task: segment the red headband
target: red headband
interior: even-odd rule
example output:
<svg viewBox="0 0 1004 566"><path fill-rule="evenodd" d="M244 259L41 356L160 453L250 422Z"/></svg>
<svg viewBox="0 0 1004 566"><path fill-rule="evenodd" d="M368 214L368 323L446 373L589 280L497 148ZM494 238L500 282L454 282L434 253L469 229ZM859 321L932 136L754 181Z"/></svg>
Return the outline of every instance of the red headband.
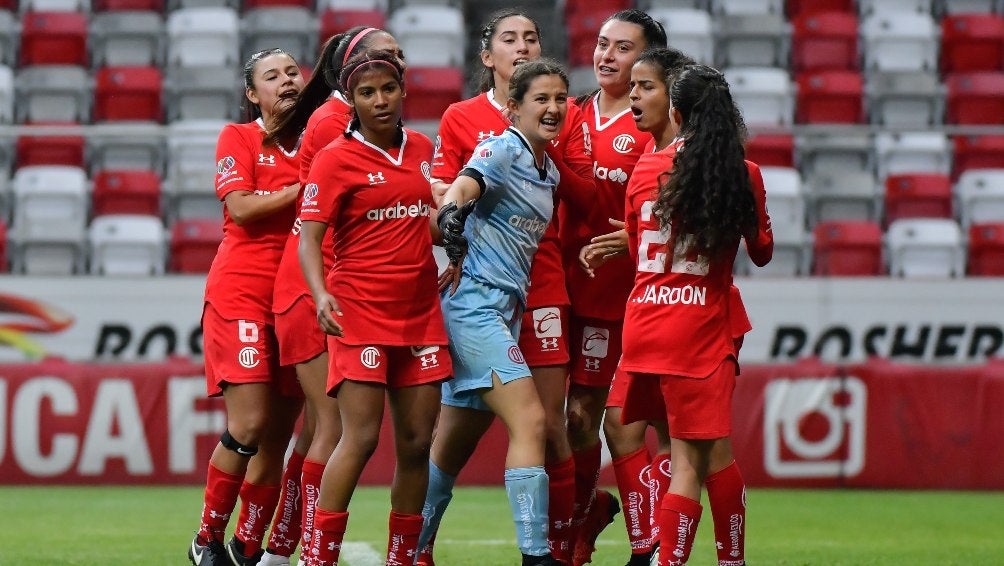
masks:
<svg viewBox="0 0 1004 566"><path fill-rule="evenodd" d="M360 63L348 76L345 81L344 88L351 91L351 81L353 76L362 69L370 67L377 64L385 65L392 69L395 78L400 79L400 74L397 67L388 61L380 59L373 59Z"/></svg>
<svg viewBox="0 0 1004 566"><path fill-rule="evenodd" d="M378 31L379 29L370 27L363 30L356 34L350 42L345 52L343 60L343 65L345 65L349 59L351 55L353 49L362 38L368 34L374 31Z"/></svg>

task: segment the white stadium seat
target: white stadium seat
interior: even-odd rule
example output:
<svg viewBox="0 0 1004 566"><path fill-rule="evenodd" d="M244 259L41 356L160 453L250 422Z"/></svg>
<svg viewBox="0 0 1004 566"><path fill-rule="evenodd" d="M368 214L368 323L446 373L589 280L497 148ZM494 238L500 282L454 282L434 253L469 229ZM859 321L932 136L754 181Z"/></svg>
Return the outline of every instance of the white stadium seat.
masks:
<svg viewBox="0 0 1004 566"><path fill-rule="evenodd" d="M239 60L239 20L235 9L224 7L193 7L177 9L169 14L167 22L168 51L167 62L169 66L187 67L200 66L238 66L243 62Z"/></svg>
<svg viewBox="0 0 1004 566"><path fill-rule="evenodd" d="M886 245L888 252L890 275L911 278L937 278L960 277L965 273L965 252L960 227L954 220L935 218L909 218L892 221L886 232Z"/></svg>
<svg viewBox="0 0 1004 566"><path fill-rule="evenodd" d="M870 118L873 124L895 127L913 127L924 129L931 125L939 124L943 121L944 103L944 94L942 86L936 73L925 71L889 71L887 72L872 72L867 75L866 88Z"/></svg>
<svg viewBox="0 0 1004 566"><path fill-rule="evenodd" d="M404 6L394 11L388 21L388 27L398 41L407 58L409 65L420 67L461 67L465 62L465 40L466 34L463 13L457 8L442 6L424 6L418 7Z"/></svg>
<svg viewBox="0 0 1004 566"><path fill-rule="evenodd" d="M668 36L672 38L671 46L690 56L700 63L713 64L714 60L714 45L715 41L711 16L705 10L680 8L649 10L649 15L663 25Z"/></svg>
<svg viewBox="0 0 1004 566"><path fill-rule="evenodd" d="M216 145L219 134L226 122L216 121L179 121L168 125L168 167L164 187L169 199L170 217L175 218L190 218L219 217L222 213L221 204L215 193L216 155Z"/></svg>
<svg viewBox="0 0 1004 566"><path fill-rule="evenodd" d="M792 124L794 115L794 93L790 77L786 69L774 67L730 67L723 71L732 91L733 97L740 109L746 122L752 126L784 126Z"/></svg>
<svg viewBox="0 0 1004 566"><path fill-rule="evenodd" d="M905 173L930 173L949 174L951 167L951 157L952 153L951 142L945 134L937 132L906 132L902 133L880 132L875 136L875 148L879 181L883 181L887 175Z"/></svg>
<svg viewBox="0 0 1004 566"><path fill-rule="evenodd" d="M882 11L868 16L860 23L861 37L864 44L865 65L866 69L884 70L935 70L937 66L937 59L940 40L940 30L931 15L917 12L886 12Z"/></svg>
<svg viewBox="0 0 1004 566"><path fill-rule="evenodd" d="M150 11L109 11L93 14L89 30L93 66L155 66L161 64L165 33L165 25L162 17L159 13Z"/></svg>
<svg viewBox="0 0 1004 566"><path fill-rule="evenodd" d="M961 174L955 186L954 192L958 203L956 210L960 210L960 218L963 228L967 228L973 224L1004 222L1004 169L969 169Z"/></svg>
<svg viewBox="0 0 1004 566"><path fill-rule="evenodd" d="M13 186L14 198L14 215L11 238L17 245L18 251L15 255L15 269L30 274L68 274L81 272L83 268L83 245L88 206L88 190L86 172L81 168L69 166L46 166L39 165L22 167L15 173Z"/></svg>
<svg viewBox="0 0 1004 566"><path fill-rule="evenodd" d="M114 214L98 216L92 222L88 231L88 238L91 252L90 273L105 275L158 275L164 273L166 260L167 240L166 232L159 216L132 214Z"/></svg>
<svg viewBox="0 0 1004 566"><path fill-rule="evenodd" d="M91 87L89 74L87 68L71 65L37 65L22 68L18 71L15 82L17 97L17 121L22 122L86 122L90 113Z"/></svg>

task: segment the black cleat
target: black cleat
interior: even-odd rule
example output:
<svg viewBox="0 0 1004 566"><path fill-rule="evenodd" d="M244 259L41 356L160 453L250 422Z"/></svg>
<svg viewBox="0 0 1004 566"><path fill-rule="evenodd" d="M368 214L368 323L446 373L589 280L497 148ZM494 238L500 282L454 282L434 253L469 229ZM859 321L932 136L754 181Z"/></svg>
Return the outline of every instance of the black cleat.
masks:
<svg viewBox="0 0 1004 566"><path fill-rule="evenodd" d="M257 566L264 552L261 548L251 556L246 556L244 552L244 543L235 536L226 544L226 554L229 559L229 563L233 566Z"/></svg>
<svg viewBox="0 0 1004 566"><path fill-rule="evenodd" d="M191 562L195 566L229 566L229 561L227 557L226 552L221 543L215 540L211 540L205 545L199 544L199 538L197 534L192 542L188 551L188 556Z"/></svg>
<svg viewBox="0 0 1004 566"><path fill-rule="evenodd" d="M522 566L564 566L566 564L556 559L549 553L542 556L535 556L523 554L522 557Z"/></svg>

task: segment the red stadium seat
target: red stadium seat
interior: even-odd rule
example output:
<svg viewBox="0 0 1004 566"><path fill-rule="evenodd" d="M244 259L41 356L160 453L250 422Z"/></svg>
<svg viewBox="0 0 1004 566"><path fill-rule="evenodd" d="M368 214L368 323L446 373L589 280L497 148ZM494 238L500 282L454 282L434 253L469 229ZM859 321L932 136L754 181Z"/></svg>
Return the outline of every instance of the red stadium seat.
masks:
<svg viewBox="0 0 1004 566"><path fill-rule="evenodd" d="M762 166L794 167L794 138L790 135L778 134L780 135L757 135L748 140L745 147L746 159Z"/></svg>
<svg viewBox="0 0 1004 566"><path fill-rule="evenodd" d="M955 124L1004 124L1004 72L985 72L953 73L947 76L945 80L947 89L946 106L946 123Z"/></svg>
<svg viewBox="0 0 1004 566"><path fill-rule="evenodd" d="M864 84L861 74L855 71L821 71L803 73L797 76L798 91L796 106L796 121L800 123L861 123L865 121L863 102Z"/></svg>
<svg viewBox="0 0 1004 566"><path fill-rule="evenodd" d="M580 10L570 16L566 21L568 37L568 67L592 67L598 32L604 20L616 11L608 8L602 8L593 10Z"/></svg>
<svg viewBox="0 0 1004 566"><path fill-rule="evenodd" d="M814 229L814 261L813 274L824 276L869 276L883 274L882 247L882 231L878 223L866 221L830 221L818 223Z"/></svg>
<svg viewBox="0 0 1004 566"><path fill-rule="evenodd" d="M855 0L788 0L786 10L791 20L798 16L807 13L821 11L831 11L856 12Z"/></svg>
<svg viewBox="0 0 1004 566"><path fill-rule="evenodd" d="M635 4L630 0L566 0L564 8L565 18L567 19L578 13L593 11L606 11L611 14L621 10L632 8ZM595 31L598 31L599 27L598 25Z"/></svg>
<svg viewBox="0 0 1004 566"><path fill-rule="evenodd" d="M858 45L858 18L855 13L827 11L803 13L793 20L792 47L792 71L796 73L812 70L857 70L859 66Z"/></svg>
<svg viewBox="0 0 1004 566"><path fill-rule="evenodd" d="M160 216L161 184L159 176L154 171L132 170L104 170L95 175L92 199L92 216L111 214L139 214Z"/></svg>
<svg viewBox="0 0 1004 566"><path fill-rule="evenodd" d="M463 74L460 68L452 67L409 67L406 72L406 86L408 95L404 105L404 119L427 120L439 120L450 104L461 100L463 93Z"/></svg>
<svg viewBox="0 0 1004 566"><path fill-rule="evenodd" d="M948 176L934 173L891 175L887 177L885 183L885 219L887 225L900 218L952 218L952 185Z"/></svg>
<svg viewBox="0 0 1004 566"><path fill-rule="evenodd" d="M160 13L164 13L165 5L164 0L92 0L92 11L96 12L105 11L151 11Z"/></svg>
<svg viewBox="0 0 1004 566"><path fill-rule="evenodd" d="M340 10L326 9L320 16L320 41L318 45L322 45L332 36L357 26L373 27L379 29L386 29L386 18L384 12L377 10Z"/></svg>
<svg viewBox="0 0 1004 566"><path fill-rule="evenodd" d="M946 73L964 71L996 71L1004 69L1004 16L986 13L967 13L965 14L946 15L942 20L941 61L942 71Z"/></svg>
<svg viewBox="0 0 1004 566"><path fill-rule="evenodd" d="M21 44L19 60L21 66L32 65L71 65L88 66L88 20L85 14L77 12L27 12L22 18Z"/></svg>
<svg viewBox="0 0 1004 566"><path fill-rule="evenodd" d="M312 0L244 0L242 4L243 11L259 8L268 7L302 7L313 11L316 3Z"/></svg>
<svg viewBox="0 0 1004 566"><path fill-rule="evenodd" d="M15 168L33 165L68 165L82 168L86 168L85 155L85 138L81 136L68 135L50 136L39 136L23 135L18 138L16 144L16 153Z"/></svg>
<svg viewBox="0 0 1004 566"><path fill-rule="evenodd" d="M953 156L952 181L957 180L962 173L969 169L1004 168L1004 135L960 136L953 137Z"/></svg>
<svg viewBox="0 0 1004 566"><path fill-rule="evenodd" d="M151 66L141 67L103 67L97 71L93 117L94 121L150 121L161 122L163 114L161 96L162 80L160 69Z"/></svg>
<svg viewBox="0 0 1004 566"><path fill-rule="evenodd" d="M172 226L170 248L169 270L178 273L207 273L212 263L223 236L222 219L194 218L179 220Z"/></svg>
<svg viewBox="0 0 1004 566"><path fill-rule="evenodd" d="M1004 276L1004 223L992 223L990 224L975 224L969 227L969 240L967 268L967 274L973 276Z"/></svg>

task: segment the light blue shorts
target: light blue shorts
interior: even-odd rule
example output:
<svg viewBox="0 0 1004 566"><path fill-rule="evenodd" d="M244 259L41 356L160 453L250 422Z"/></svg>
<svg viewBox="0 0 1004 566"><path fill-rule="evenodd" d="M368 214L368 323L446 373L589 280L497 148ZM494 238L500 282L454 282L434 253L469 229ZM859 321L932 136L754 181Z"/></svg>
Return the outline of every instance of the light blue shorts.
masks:
<svg viewBox="0 0 1004 566"><path fill-rule="evenodd" d="M515 295L464 277L454 295L449 295L449 290L443 291L441 303L450 342L449 349L453 362L454 378L443 383L441 404L490 411L480 396L492 387L492 373L497 374L501 382L505 383L532 375L517 344L523 306Z"/></svg>

